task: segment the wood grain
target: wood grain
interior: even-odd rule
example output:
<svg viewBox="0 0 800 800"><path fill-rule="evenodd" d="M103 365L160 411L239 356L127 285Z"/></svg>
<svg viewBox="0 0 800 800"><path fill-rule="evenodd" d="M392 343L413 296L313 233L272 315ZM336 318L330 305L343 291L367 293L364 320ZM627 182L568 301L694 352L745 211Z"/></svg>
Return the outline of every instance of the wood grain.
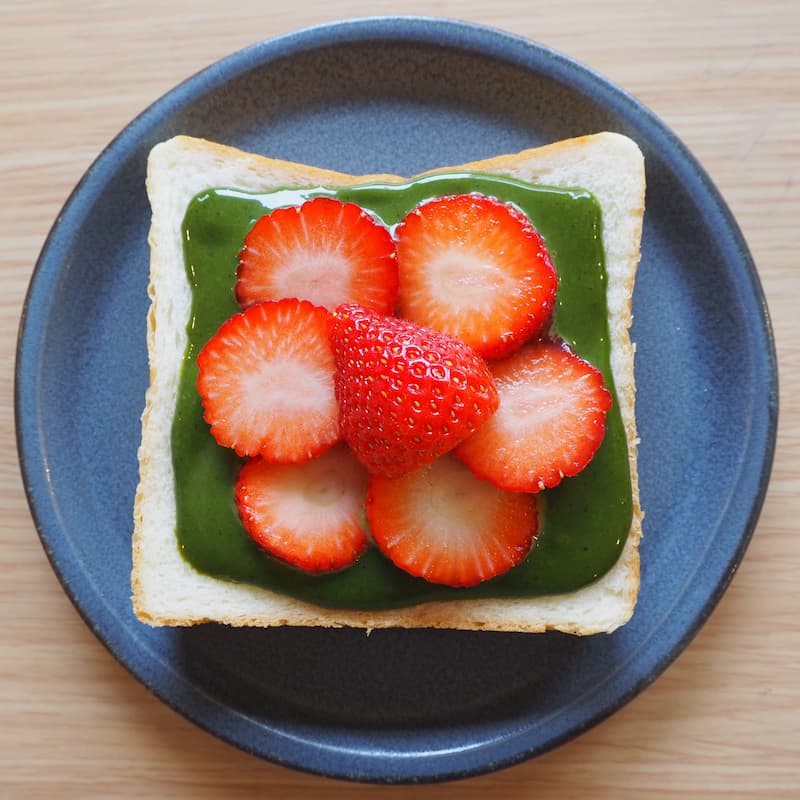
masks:
<svg viewBox="0 0 800 800"><path fill-rule="evenodd" d="M17 328L27 283L48 230L75 183L106 143L136 114L175 84L213 61L256 40L338 18L397 13L399 6L386 0L309 0L305 3L220 2L2 2L0 34L0 164L4 189L0 203L0 430L1 594L0 691L0 796L12 798L211 797L440 797L529 797L800 797L800 614L798 610L800 563L800 327L797 217L800 212L800 10L795 2L571 2L515 0L407 2L402 13L457 17L509 30L563 51L617 82L655 111L697 155L730 204L754 254L773 320L781 372L781 421L772 482L752 545L728 593L693 643L654 685L606 722L539 760L459 783L419 788L357 786L309 776L253 759L197 729L152 697L99 644L65 597L37 540L18 473L13 426L13 372Z"/></svg>

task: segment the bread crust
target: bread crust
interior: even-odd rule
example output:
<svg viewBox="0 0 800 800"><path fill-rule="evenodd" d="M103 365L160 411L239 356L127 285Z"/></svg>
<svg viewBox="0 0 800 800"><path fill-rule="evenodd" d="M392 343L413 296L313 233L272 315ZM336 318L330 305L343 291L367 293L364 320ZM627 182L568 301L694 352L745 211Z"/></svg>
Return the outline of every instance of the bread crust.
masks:
<svg viewBox="0 0 800 800"><path fill-rule="evenodd" d="M474 599L430 602L399 609L376 611L327 609L258 587L219 580L196 571L179 554L175 533L175 507L169 433L175 401L180 360L185 349L190 292L183 265L180 227L187 204L196 194L212 186L260 192L283 186L323 185L332 189L369 182L402 183L409 179L395 175L351 175L247 153L228 146L181 135L155 146L148 161L147 189L153 211L149 239L151 251L147 337L150 377L142 419L142 440L138 452L140 476L134 503L132 598L135 615L149 625L187 626L212 621L235 626L306 626L379 628L392 627L422 627L529 632L554 630L581 635L610 632L628 621L634 610L640 581L639 547L643 515L639 499L635 410L634 349L629 333L632 320L631 306L643 222L645 183L643 156L634 142L619 134L602 132L512 154L434 170L424 174L459 170L511 176L528 182L563 187L581 187L593 193L603 210L612 369L628 445L633 500L631 529L618 562L599 580L573 593L530 598Z"/></svg>

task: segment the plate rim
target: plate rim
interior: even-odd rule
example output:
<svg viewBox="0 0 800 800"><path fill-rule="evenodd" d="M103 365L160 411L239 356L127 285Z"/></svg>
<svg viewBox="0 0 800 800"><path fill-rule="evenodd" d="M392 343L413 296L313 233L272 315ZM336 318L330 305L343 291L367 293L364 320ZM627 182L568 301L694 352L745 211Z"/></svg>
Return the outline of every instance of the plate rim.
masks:
<svg viewBox="0 0 800 800"><path fill-rule="evenodd" d="M704 624L727 589L750 543L766 495L775 452L778 416L778 369L772 325L757 270L738 224L723 197L701 165L671 129L636 98L594 70L545 45L499 29L476 23L445 18L407 15L358 17L310 26L255 43L230 54L186 78L138 113L100 152L67 197L42 246L25 295L18 332L14 376L14 417L18 456L26 496L39 539L60 584L86 624L120 664L160 700L204 730L246 752L284 766L328 777L376 783L438 782L474 776L521 762L558 747L612 715L655 680L685 649ZM624 119L636 118L667 151L680 157L678 163L694 182L699 181L739 255L742 277L748 279L747 290L761 310L758 327L769 381L766 404L769 414L764 435L765 450L759 448L761 468L745 527L727 561L727 569L677 643L652 667L605 709L544 744L519 748L490 763L450 763L435 770L416 771L407 768L411 758L391 771L376 769L377 762L357 770L332 769L326 759L302 763L251 747L211 726L196 708L177 703L164 688L149 680L135 655L121 653L70 582L68 567L58 560L50 523L58 515L54 506L41 510L48 497L46 450L23 410L28 400L38 396L37 369L40 336L35 338L35 309L48 303L39 286L49 286L60 273L58 246L70 233L69 223L115 175L114 154L135 147L149 127L241 75L266 67L277 58L294 56L321 47L335 47L372 39L409 44L435 44L494 58L577 89Z"/></svg>

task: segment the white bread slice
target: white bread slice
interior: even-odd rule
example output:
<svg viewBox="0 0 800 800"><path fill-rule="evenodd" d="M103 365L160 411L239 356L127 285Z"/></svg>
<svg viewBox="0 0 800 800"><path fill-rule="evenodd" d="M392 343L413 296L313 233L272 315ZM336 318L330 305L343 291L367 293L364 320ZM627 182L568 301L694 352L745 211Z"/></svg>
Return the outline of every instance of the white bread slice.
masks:
<svg viewBox="0 0 800 800"><path fill-rule="evenodd" d="M613 631L631 617L639 590L639 544L643 514L639 504L634 407L633 347L629 337L632 292L639 256L645 189L643 157L635 143L620 134L601 133L447 169L503 174L530 182L559 187L580 187L593 192L602 209L611 338L611 363L628 444L633 494L633 518L629 536L617 564L597 581L574 593L532 598L440 601L385 611L328 610L257 587L215 579L193 569L179 553L174 532L176 515L170 447L170 434L191 299L183 261L181 226L186 207L197 193L215 186L262 192L280 187L321 185L337 187L372 181L403 182L405 178L383 175L353 176L257 156L199 139L179 136L155 146L148 161L147 189L152 207L150 296L147 337L150 371L139 452L140 481L135 498L132 583L134 611L140 620L151 625L187 625L215 621L237 626L351 626L369 629L389 627L427 627L532 632L554 630L583 635Z"/></svg>

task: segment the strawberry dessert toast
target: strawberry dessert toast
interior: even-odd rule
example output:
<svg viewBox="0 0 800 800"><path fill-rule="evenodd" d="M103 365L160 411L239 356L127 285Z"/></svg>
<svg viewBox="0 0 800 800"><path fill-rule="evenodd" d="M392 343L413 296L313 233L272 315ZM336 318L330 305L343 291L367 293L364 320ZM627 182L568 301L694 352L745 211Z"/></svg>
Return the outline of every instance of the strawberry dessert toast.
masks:
<svg viewBox="0 0 800 800"><path fill-rule="evenodd" d="M612 631L631 617L638 593L641 525L636 464L633 351L628 333L644 203L642 154L627 137L605 133L417 176L352 176L257 156L190 137L177 137L153 148L148 165L148 192L152 204L150 310L147 328L151 375L144 414L133 546L133 604L138 618L151 625L189 625L212 620L237 625L405 626L589 634Z"/></svg>

